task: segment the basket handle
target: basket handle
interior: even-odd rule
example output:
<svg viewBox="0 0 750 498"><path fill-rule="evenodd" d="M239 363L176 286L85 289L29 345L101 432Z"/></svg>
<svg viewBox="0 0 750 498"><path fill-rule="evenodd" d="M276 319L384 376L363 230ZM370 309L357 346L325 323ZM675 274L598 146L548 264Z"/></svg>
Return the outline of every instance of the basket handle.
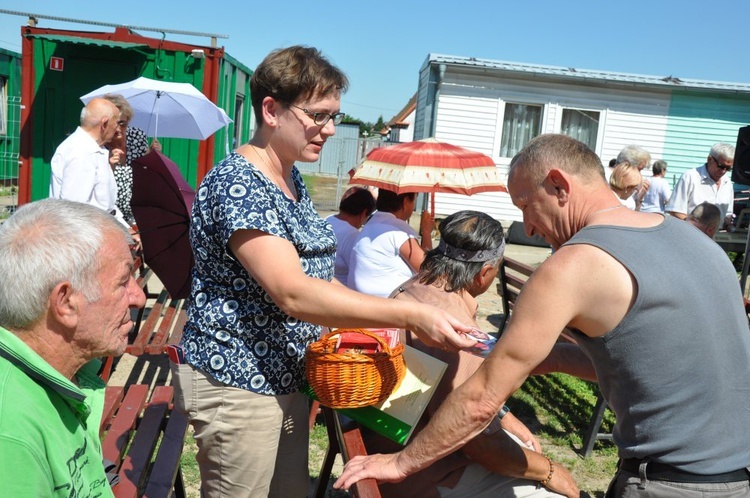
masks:
<svg viewBox="0 0 750 498"><path fill-rule="evenodd" d="M392 355L392 351L388 343L384 338L365 329L357 328L359 329L337 329L323 336L319 341L326 343L327 340L332 338L341 334L340 331L349 332L359 333L373 338L380 344L382 352L386 353L390 356Z"/></svg>

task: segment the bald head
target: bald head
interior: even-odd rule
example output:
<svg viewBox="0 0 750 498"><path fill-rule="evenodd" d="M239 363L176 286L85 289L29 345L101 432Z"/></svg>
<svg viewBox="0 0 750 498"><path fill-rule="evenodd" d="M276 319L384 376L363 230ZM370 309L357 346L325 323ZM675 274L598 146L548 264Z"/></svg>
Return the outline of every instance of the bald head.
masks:
<svg viewBox="0 0 750 498"><path fill-rule="evenodd" d="M94 98L86 105L82 111L80 120L81 128L88 132L100 145L108 143L114 135L117 128L117 122L121 113L115 104L103 98Z"/></svg>

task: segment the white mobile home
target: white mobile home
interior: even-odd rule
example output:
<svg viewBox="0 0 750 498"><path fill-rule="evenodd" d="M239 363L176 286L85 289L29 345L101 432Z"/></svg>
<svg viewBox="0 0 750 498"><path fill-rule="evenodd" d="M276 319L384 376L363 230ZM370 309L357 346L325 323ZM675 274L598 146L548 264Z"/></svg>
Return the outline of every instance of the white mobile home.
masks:
<svg viewBox="0 0 750 498"><path fill-rule="evenodd" d="M712 145L718 142L736 143L739 128L750 123L750 84L728 83L682 79L675 76L648 76L430 54L420 71L414 127L414 140L431 137L490 155L506 175L510 160L532 137L544 133L565 133L585 142L599 155L605 165L626 145L637 144L650 151L653 158L668 161L668 179L674 182L686 170L703 164ZM486 193L469 197L447 194L436 194L436 214L442 216L467 208L481 210L502 221L521 220L521 215L505 193Z"/></svg>

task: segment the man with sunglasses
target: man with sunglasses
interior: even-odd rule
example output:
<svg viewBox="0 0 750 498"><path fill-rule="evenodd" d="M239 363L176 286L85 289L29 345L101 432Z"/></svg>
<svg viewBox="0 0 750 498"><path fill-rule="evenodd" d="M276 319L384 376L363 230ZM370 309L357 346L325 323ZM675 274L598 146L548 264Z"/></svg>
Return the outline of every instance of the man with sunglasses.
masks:
<svg viewBox="0 0 750 498"><path fill-rule="evenodd" d="M731 170L734 161L735 147L725 143L717 143L712 147L705 164L697 168L685 172L678 182L666 207L668 213L683 220L701 203L708 202L717 206L720 209L724 227L731 225L734 200L733 186L729 177L726 173Z"/></svg>

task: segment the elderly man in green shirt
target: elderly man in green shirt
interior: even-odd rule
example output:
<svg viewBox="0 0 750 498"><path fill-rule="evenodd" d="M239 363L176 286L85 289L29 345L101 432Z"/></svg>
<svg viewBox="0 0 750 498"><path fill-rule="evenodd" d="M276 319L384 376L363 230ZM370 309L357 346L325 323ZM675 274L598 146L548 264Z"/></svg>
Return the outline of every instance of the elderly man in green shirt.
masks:
<svg viewBox="0 0 750 498"><path fill-rule="evenodd" d="M109 214L95 207L66 200L46 199L23 206L0 227L0 392L0 487L4 496L27 497L112 496L104 468L98 431L102 415L105 385L97 375L100 365L98 357L123 354L132 324L129 309L145 306L145 296L132 276L133 262L128 245L132 240L125 229Z"/></svg>

